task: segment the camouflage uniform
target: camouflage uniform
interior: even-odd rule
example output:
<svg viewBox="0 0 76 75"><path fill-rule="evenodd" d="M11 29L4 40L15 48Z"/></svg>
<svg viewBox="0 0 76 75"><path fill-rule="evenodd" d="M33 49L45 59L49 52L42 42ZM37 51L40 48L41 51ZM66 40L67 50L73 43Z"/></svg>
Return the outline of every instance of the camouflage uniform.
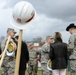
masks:
<svg viewBox="0 0 76 75"><path fill-rule="evenodd" d="M46 43L42 46L41 55L41 64L43 72L43 75L50 75L50 72L47 68L47 64L49 57L50 45L47 43Z"/></svg>
<svg viewBox="0 0 76 75"><path fill-rule="evenodd" d="M37 75L38 68L37 55L37 50L33 48L34 49L29 49L29 58L28 69L29 75L32 75L32 70L34 74L35 75Z"/></svg>
<svg viewBox="0 0 76 75"><path fill-rule="evenodd" d="M12 56L8 56L7 53L8 52L6 52L2 65L2 75L14 75L15 63L15 53L13 49L13 53ZM7 38L8 37L6 37L1 44L1 45L2 53L6 44ZM12 38L10 41L13 42Z"/></svg>
<svg viewBox="0 0 76 75"><path fill-rule="evenodd" d="M71 75L76 75L76 33L73 33L70 37L68 47L68 49L70 57L70 69Z"/></svg>

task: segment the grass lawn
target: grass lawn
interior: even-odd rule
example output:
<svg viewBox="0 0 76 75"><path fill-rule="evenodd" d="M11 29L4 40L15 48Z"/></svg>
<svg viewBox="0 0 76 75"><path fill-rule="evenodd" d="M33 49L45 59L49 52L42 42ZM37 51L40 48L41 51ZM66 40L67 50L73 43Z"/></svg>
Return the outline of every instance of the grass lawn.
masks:
<svg viewBox="0 0 76 75"><path fill-rule="evenodd" d="M42 75L42 71L40 67L38 70L38 74L36 75ZM66 75L70 75L70 71L69 73L68 71ZM27 69L26 71L26 75L28 75ZM33 74L32 73L32 75L33 75Z"/></svg>

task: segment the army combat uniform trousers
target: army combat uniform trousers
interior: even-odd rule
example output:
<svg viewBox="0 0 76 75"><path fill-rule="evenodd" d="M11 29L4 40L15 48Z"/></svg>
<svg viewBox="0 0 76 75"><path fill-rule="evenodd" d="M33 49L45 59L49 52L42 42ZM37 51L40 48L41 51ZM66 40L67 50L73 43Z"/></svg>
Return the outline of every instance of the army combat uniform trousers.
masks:
<svg viewBox="0 0 76 75"><path fill-rule="evenodd" d="M47 69L47 63L41 63L42 71L42 75L52 75L52 72Z"/></svg>
<svg viewBox="0 0 76 75"><path fill-rule="evenodd" d="M9 58L9 56L5 56L5 57L2 64L2 75L14 75L15 65L15 57L10 56Z"/></svg>
<svg viewBox="0 0 76 75"><path fill-rule="evenodd" d="M76 75L76 59L74 59L72 60L71 58L70 63L70 70L71 74L69 75Z"/></svg>
<svg viewBox="0 0 76 75"><path fill-rule="evenodd" d="M37 62L31 61L29 61L28 66L28 71L29 75L32 75L33 72L33 75L37 75L38 67L38 62L36 61Z"/></svg>

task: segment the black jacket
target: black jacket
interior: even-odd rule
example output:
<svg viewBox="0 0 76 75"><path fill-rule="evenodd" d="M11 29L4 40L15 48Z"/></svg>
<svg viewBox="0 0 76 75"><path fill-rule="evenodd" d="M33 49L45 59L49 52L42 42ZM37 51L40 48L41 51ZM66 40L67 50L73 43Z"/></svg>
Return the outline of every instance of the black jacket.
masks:
<svg viewBox="0 0 76 75"><path fill-rule="evenodd" d="M25 70L26 68L26 64L29 60L29 54L28 49L26 43L22 41L21 53L20 64L20 68L21 70Z"/></svg>
<svg viewBox="0 0 76 75"><path fill-rule="evenodd" d="M67 44L63 43L59 41L58 41L54 43L50 46L50 52L49 56L52 61L52 69L63 69L67 68L68 59L68 55L67 50L68 52L67 48Z"/></svg>
<svg viewBox="0 0 76 75"><path fill-rule="evenodd" d="M22 41L21 54L20 61L20 65L19 70L26 70L26 64L29 60L29 54L28 49L26 43ZM17 44L17 43L16 42L16 44Z"/></svg>

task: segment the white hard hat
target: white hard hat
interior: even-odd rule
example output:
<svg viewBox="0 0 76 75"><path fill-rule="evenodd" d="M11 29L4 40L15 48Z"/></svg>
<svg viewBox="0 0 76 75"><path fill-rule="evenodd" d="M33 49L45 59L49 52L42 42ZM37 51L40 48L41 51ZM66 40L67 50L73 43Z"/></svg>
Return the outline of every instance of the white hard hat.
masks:
<svg viewBox="0 0 76 75"><path fill-rule="evenodd" d="M34 18L35 14L35 10L32 5L33 4L28 3L30 2L23 1L21 1L17 3L14 8L12 13L11 24L17 28L21 29L25 29L27 25L27 23L28 23Z"/></svg>
<svg viewBox="0 0 76 75"><path fill-rule="evenodd" d="M52 61L50 60L48 60L47 65L47 69L50 71L52 71Z"/></svg>

